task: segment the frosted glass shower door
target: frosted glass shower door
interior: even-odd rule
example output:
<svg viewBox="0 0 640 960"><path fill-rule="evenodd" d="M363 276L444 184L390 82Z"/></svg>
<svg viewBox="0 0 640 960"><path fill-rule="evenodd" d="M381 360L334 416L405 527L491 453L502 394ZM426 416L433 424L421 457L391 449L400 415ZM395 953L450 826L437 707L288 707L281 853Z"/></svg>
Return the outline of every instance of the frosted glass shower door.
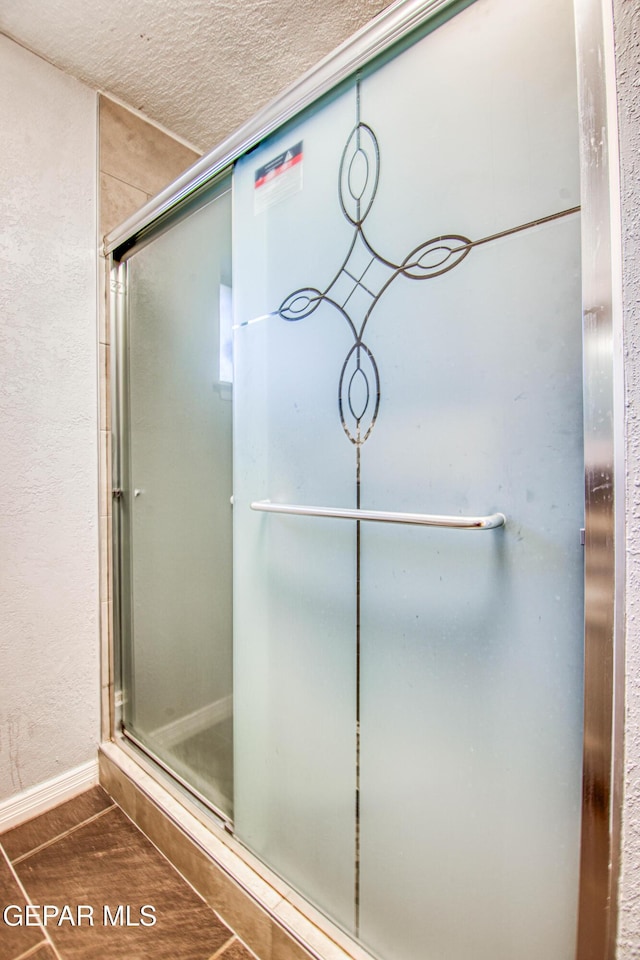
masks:
<svg viewBox="0 0 640 960"><path fill-rule="evenodd" d="M236 831L276 870L385 960L572 960L575 951L581 795L583 591L583 497L580 236L576 85L572 4L564 0L478 0L245 158L236 168L234 270L236 291L235 544ZM400 523L388 513L455 518L441 527ZM503 514L507 524L461 530L455 522Z"/></svg>
<svg viewBox="0 0 640 960"><path fill-rule="evenodd" d="M127 262L127 399L128 453L124 495L121 504L125 533L128 615L128 635L124 650L124 729L222 813L232 816L232 652L231 379L227 371L231 331L229 296L231 280L231 195L229 183L200 207L133 254Z"/></svg>

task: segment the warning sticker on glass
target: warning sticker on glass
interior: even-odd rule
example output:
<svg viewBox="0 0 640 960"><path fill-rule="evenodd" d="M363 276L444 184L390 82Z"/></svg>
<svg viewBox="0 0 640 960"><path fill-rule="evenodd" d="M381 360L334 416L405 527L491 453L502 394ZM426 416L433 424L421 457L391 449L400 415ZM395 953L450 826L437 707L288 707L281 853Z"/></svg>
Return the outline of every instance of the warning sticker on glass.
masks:
<svg viewBox="0 0 640 960"><path fill-rule="evenodd" d="M259 214L271 206L294 194L302 189L303 142L300 141L272 159L266 164L256 170L254 188L254 213Z"/></svg>

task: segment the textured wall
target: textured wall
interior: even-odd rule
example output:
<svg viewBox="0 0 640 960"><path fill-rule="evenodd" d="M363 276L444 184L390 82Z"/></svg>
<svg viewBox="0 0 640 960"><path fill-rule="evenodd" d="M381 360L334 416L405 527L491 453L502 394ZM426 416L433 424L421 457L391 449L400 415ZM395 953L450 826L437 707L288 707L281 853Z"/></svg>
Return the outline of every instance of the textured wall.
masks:
<svg viewBox="0 0 640 960"><path fill-rule="evenodd" d="M621 186L623 229L623 278L627 407L627 537L626 730L625 735L626 771L618 955L621 960L640 959L640 472L640 275L638 269L640 262L640 6L633 0L615 0L614 5L621 163Z"/></svg>
<svg viewBox="0 0 640 960"><path fill-rule="evenodd" d="M0 36L0 128L2 135L0 160L0 326L0 768L0 800L68 770L94 757L98 735L98 602L96 318L96 105L94 92L8 40Z"/></svg>

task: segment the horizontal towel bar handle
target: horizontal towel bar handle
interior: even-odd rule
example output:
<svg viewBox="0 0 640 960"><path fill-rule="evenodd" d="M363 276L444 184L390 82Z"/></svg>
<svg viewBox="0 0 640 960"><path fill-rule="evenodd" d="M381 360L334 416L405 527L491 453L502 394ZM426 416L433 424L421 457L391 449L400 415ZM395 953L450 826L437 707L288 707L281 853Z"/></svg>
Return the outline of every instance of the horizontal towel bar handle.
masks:
<svg viewBox="0 0 640 960"><path fill-rule="evenodd" d="M471 517L436 515L357 509L348 509L277 503L265 500L251 502L250 506L252 510L273 513L379 522L396 523L473 530L494 529L505 525L507 519L503 513L496 513L485 516Z"/></svg>

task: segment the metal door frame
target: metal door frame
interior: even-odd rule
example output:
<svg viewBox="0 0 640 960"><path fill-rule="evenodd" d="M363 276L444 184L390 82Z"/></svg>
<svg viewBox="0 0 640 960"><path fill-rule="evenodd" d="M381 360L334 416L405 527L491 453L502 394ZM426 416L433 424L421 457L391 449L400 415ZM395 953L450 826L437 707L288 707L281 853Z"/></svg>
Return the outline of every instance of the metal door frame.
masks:
<svg viewBox="0 0 640 960"><path fill-rule="evenodd" d="M585 710L581 863L577 960L611 960L615 957L623 768L624 681L624 374L622 340L621 231L612 11L609 0L575 0L580 125L583 295L585 486ZM316 66L107 237L103 252L110 257L112 284L112 325L115 341L112 396L114 433L113 488L121 490L127 442L123 432L124 288L127 255L146 242L232 166L233 162L277 129L426 22L469 4L472 0L398 0ZM114 513L114 628L117 645L122 635L120 571L124 560L116 499ZM117 730L115 711L112 705L112 731Z"/></svg>

